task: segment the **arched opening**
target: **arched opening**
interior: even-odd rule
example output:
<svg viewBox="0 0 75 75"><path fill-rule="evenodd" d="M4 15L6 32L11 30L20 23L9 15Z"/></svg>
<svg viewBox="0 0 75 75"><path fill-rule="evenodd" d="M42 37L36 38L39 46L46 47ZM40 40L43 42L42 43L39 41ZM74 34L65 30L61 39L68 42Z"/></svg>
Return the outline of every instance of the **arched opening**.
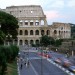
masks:
<svg viewBox="0 0 75 75"><path fill-rule="evenodd" d="M39 44L39 40L36 40L36 44L38 45Z"/></svg>
<svg viewBox="0 0 75 75"><path fill-rule="evenodd" d="M33 30L30 30L30 35L33 35Z"/></svg>
<svg viewBox="0 0 75 75"><path fill-rule="evenodd" d="M57 32L58 31L54 30L54 34L57 34Z"/></svg>
<svg viewBox="0 0 75 75"><path fill-rule="evenodd" d="M21 36L23 33L23 31L21 29L19 33Z"/></svg>
<svg viewBox="0 0 75 75"><path fill-rule="evenodd" d="M50 33L50 31L48 29L46 33L48 36Z"/></svg>
<svg viewBox="0 0 75 75"><path fill-rule="evenodd" d="M41 35L44 35L44 30L41 30Z"/></svg>
<svg viewBox="0 0 75 75"><path fill-rule="evenodd" d="M25 35L28 35L28 31L26 29L25 31Z"/></svg>
<svg viewBox="0 0 75 75"><path fill-rule="evenodd" d="M32 45L33 44L33 40L30 40L30 44Z"/></svg>
<svg viewBox="0 0 75 75"><path fill-rule="evenodd" d="M28 40L25 40L25 44L28 45Z"/></svg>
<svg viewBox="0 0 75 75"><path fill-rule="evenodd" d="M59 30L59 34L60 36L60 32Z"/></svg>
<svg viewBox="0 0 75 75"><path fill-rule="evenodd" d="M22 45L23 41L21 40L20 39L20 44L18 45Z"/></svg>
<svg viewBox="0 0 75 75"><path fill-rule="evenodd" d="M41 20L41 25L44 25L44 20Z"/></svg>
<svg viewBox="0 0 75 75"><path fill-rule="evenodd" d="M14 41L15 46L16 44L17 46L18 41L16 38Z"/></svg>
<svg viewBox="0 0 75 75"><path fill-rule="evenodd" d="M39 30L36 30L35 33L37 35L39 35Z"/></svg>

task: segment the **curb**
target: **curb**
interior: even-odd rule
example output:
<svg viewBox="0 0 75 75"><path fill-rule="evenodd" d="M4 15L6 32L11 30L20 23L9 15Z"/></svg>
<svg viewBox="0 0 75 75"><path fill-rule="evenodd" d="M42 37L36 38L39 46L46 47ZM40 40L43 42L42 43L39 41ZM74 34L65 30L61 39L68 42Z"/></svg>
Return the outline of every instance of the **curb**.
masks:
<svg viewBox="0 0 75 75"><path fill-rule="evenodd" d="M18 75L20 75L19 64L18 63L18 59L17 62L17 67Z"/></svg>
<svg viewBox="0 0 75 75"><path fill-rule="evenodd" d="M53 64L65 72L69 75L75 75L75 74L66 69L59 65L54 62L48 58L47 60L51 63Z"/></svg>

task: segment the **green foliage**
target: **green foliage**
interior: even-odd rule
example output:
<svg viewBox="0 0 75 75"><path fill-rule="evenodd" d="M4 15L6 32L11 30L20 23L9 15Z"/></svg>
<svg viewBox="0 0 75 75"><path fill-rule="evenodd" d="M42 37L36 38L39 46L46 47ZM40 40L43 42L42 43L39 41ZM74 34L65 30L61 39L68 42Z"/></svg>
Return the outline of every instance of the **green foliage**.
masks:
<svg viewBox="0 0 75 75"><path fill-rule="evenodd" d="M6 74L4 73L5 71L7 66L6 61L6 56L3 50L3 47L0 47L0 74L2 75Z"/></svg>
<svg viewBox="0 0 75 75"><path fill-rule="evenodd" d="M52 37L48 37L46 34L44 37L43 35L40 39L40 44L43 46L47 47L49 45L53 45L54 43L54 39Z"/></svg>
<svg viewBox="0 0 75 75"><path fill-rule="evenodd" d="M55 42L55 46L60 46L61 45L63 40L61 39L57 39Z"/></svg>
<svg viewBox="0 0 75 75"><path fill-rule="evenodd" d="M5 35L0 29L0 45L4 44Z"/></svg>
<svg viewBox="0 0 75 75"><path fill-rule="evenodd" d="M18 33L17 30L19 26L18 27L18 22L16 18L12 15L9 14L2 11L0 11L0 19L1 29L3 32L3 33L7 35L9 32L10 36L11 34L14 39L16 37Z"/></svg>
<svg viewBox="0 0 75 75"><path fill-rule="evenodd" d="M3 75L4 75L4 73L7 67L7 64L5 63L10 62L14 60L15 60L15 59L18 54L19 48L17 46L13 45L9 46L5 46L1 45L0 48L0 74Z"/></svg>
<svg viewBox="0 0 75 75"><path fill-rule="evenodd" d="M12 57L11 55L12 59L13 61L18 54L19 50L19 48L15 45L10 45L10 47L12 51Z"/></svg>

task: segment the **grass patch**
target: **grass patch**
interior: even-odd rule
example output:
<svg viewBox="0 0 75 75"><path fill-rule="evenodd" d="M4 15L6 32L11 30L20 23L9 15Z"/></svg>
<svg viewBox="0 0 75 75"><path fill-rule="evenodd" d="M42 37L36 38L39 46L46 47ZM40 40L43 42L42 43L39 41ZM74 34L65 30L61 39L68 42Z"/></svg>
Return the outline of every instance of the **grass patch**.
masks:
<svg viewBox="0 0 75 75"><path fill-rule="evenodd" d="M18 75L17 70L17 63L18 62L14 61L11 63L6 64L8 65L7 68L7 74L5 75Z"/></svg>

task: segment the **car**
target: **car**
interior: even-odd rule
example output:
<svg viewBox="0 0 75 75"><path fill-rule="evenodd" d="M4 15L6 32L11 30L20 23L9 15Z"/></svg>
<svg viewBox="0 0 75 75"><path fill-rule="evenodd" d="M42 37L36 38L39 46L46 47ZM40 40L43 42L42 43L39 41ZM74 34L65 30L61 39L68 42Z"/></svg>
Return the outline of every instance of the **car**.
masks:
<svg viewBox="0 0 75 75"><path fill-rule="evenodd" d="M64 67L68 67L72 65L72 64L69 60L65 59L63 61L62 59L62 64Z"/></svg>
<svg viewBox="0 0 75 75"><path fill-rule="evenodd" d="M59 63L57 64L61 64L61 62L60 58L55 58L54 62Z"/></svg>
<svg viewBox="0 0 75 75"><path fill-rule="evenodd" d="M44 54L44 57L51 58L51 55L47 54Z"/></svg>
<svg viewBox="0 0 75 75"><path fill-rule="evenodd" d="M68 68L70 71L75 73L75 65L71 65L73 66L69 66Z"/></svg>
<svg viewBox="0 0 75 75"><path fill-rule="evenodd" d="M56 63L61 64L61 62L60 58L54 57L52 57L52 60Z"/></svg>

